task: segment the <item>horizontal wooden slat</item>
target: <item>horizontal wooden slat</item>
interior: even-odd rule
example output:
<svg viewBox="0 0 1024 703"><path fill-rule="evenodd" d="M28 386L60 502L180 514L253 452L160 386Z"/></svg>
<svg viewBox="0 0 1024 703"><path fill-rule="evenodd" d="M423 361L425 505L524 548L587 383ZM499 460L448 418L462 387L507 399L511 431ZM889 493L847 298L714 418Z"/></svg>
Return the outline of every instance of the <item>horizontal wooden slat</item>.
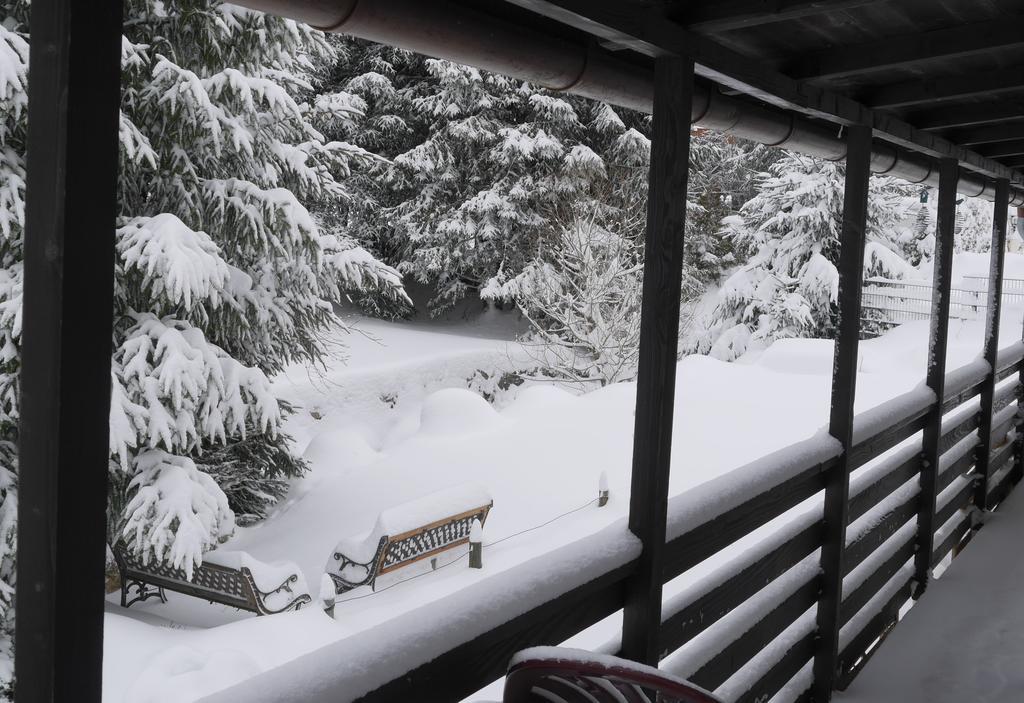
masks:
<svg viewBox="0 0 1024 703"><path fill-rule="evenodd" d="M359 703L383 703L426 700L423 692L429 692L429 700L439 701L464 699L486 684L503 676L513 654L526 647L558 644L622 608L625 602L625 582L638 565L634 561L605 574L446 652L441 653L433 660L406 673L358 699Z"/></svg>
<svg viewBox="0 0 1024 703"><path fill-rule="evenodd" d="M900 443L922 429L926 424L928 408L927 407L916 412L912 415L888 427L882 431L857 443L850 451L849 465L852 470L879 456L884 452Z"/></svg>
<svg viewBox="0 0 1024 703"><path fill-rule="evenodd" d="M1017 372L1021 369L1022 364L1022 360L1018 360L1005 365L998 369L996 375L996 381L997 383L1002 380Z"/></svg>
<svg viewBox="0 0 1024 703"><path fill-rule="evenodd" d="M687 679L708 690L714 690L742 667L814 605L820 588L819 578L814 578L801 586L780 604L767 613L739 638L727 646Z"/></svg>
<svg viewBox="0 0 1024 703"><path fill-rule="evenodd" d="M860 584L844 597L841 608L841 624L844 625L874 597L876 593L886 585L904 564L913 557L915 549L915 540L912 535L900 547Z"/></svg>
<svg viewBox="0 0 1024 703"><path fill-rule="evenodd" d="M943 415L954 409L979 394L984 380L980 379L968 387L954 394L947 395L943 402L942 409Z"/></svg>
<svg viewBox="0 0 1024 703"><path fill-rule="evenodd" d="M790 647L776 664L753 684L750 689L743 693L736 699L736 703L758 703L769 700L776 693L814 656L814 647L816 640L816 632L810 632Z"/></svg>
<svg viewBox="0 0 1024 703"><path fill-rule="evenodd" d="M946 536L942 540L933 551L932 564L933 567L940 563L950 552L967 534L971 532L971 520L968 515L964 515L958 525Z"/></svg>
<svg viewBox="0 0 1024 703"><path fill-rule="evenodd" d="M920 471L921 456L917 453L910 458L882 476L877 480L850 498L849 521L853 522L877 505L894 491L903 485Z"/></svg>
<svg viewBox="0 0 1024 703"><path fill-rule="evenodd" d="M938 491L940 494L957 478L966 474L974 465L976 460L974 449L972 449L959 458L949 466L939 475L938 482Z"/></svg>
<svg viewBox="0 0 1024 703"><path fill-rule="evenodd" d="M897 618L899 610L911 596L913 578L909 578L869 621L859 633L855 635L843 650L840 658L842 669L837 684L838 690L844 690L866 663L873 651L865 656L867 650Z"/></svg>
<svg viewBox="0 0 1024 703"><path fill-rule="evenodd" d="M711 590L699 596L687 605L664 618L661 630L661 651L672 652L712 625L767 585L776 578L787 571L821 546L823 527L821 522L815 522L799 532L791 539L768 552L754 562L738 571Z"/></svg>
<svg viewBox="0 0 1024 703"><path fill-rule="evenodd" d="M889 512L869 530L852 541L846 548L845 572L846 576L909 520L916 515L919 501L916 493Z"/></svg>
<svg viewBox="0 0 1024 703"><path fill-rule="evenodd" d="M948 429L941 437L939 443L939 453L943 454L974 431L979 428L981 416L979 411L975 411L954 426Z"/></svg>
<svg viewBox="0 0 1024 703"><path fill-rule="evenodd" d="M993 403L994 411L1001 409L1018 397L1021 389L1019 382L1013 382L997 387L993 396Z"/></svg>
<svg viewBox="0 0 1024 703"><path fill-rule="evenodd" d="M945 504L938 507L936 515L935 524L940 526L945 524L953 515L958 510L965 509L971 504L974 488L974 483L972 479L964 482L964 486Z"/></svg>
<svg viewBox="0 0 1024 703"><path fill-rule="evenodd" d="M664 578L666 582L684 572L819 492L824 489L824 472L830 467L835 466L835 459L821 464L817 464L766 491L755 495L736 507L701 524L667 543L664 555Z"/></svg>
<svg viewBox="0 0 1024 703"><path fill-rule="evenodd" d="M909 480L919 471L920 457L915 456L886 473L871 484L850 498L850 523L860 517ZM980 412L976 411L966 416L957 424L947 429L940 439L940 453L944 453L977 429L980 423ZM962 471L964 464L970 465L973 461L973 456L960 460L954 470ZM940 481L940 491L944 486ZM945 484L952 480L950 477Z"/></svg>
<svg viewBox="0 0 1024 703"><path fill-rule="evenodd" d="M990 464L990 476L995 476L996 473L1007 465L1007 463L1013 459L1014 445L1012 442L1007 442L994 450L991 455Z"/></svg>
<svg viewBox="0 0 1024 703"><path fill-rule="evenodd" d="M999 424L994 426L991 436L993 446L999 444L1001 449L1010 446L1011 443L1005 442L1008 432L1013 428L1016 419L1015 416L1003 419Z"/></svg>
<svg viewBox="0 0 1024 703"><path fill-rule="evenodd" d="M989 491L987 497L987 502L990 507L1000 504L1009 494L1014 485L1012 479L1012 471L1008 461L1002 470L992 475L992 486Z"/></svg>

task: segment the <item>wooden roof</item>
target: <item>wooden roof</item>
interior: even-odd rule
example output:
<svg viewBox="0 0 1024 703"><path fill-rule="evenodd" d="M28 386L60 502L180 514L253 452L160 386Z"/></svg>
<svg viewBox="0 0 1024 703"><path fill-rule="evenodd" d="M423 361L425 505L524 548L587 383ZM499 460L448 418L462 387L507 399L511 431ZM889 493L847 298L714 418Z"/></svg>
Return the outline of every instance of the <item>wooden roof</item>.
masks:
<svg viewBox="0 0 1024 703"><path fill-rule="evenodd" d="M489 12L516 13L519 21L544 23L546 30L576 31L641 62L666 51L686 51L695 57L698 73L719 83L724 91L744 94L838 124L871 123L878 137L939 157L952 155L972 170L1021 183L1024 164L1024 0L501 0L472 4Z"/></svg>

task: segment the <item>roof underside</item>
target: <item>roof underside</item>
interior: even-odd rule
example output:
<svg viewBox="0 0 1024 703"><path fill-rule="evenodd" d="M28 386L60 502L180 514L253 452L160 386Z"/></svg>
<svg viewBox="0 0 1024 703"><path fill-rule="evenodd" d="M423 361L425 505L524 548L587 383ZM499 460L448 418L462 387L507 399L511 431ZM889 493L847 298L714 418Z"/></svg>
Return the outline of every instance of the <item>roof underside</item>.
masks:
<svg viewBox="0 0 1024 703"><path fill-rule="evenodd" d="M1022 184L1024 161L1024 0L506 0L467 3L491 14L504 14L546 30L588 38L641 63L667 51L693 54L699 74L718 83L723 92L746 95L838 124L864 123L873 125L877 137L938 157L955 157L969 169Z"/></svg>

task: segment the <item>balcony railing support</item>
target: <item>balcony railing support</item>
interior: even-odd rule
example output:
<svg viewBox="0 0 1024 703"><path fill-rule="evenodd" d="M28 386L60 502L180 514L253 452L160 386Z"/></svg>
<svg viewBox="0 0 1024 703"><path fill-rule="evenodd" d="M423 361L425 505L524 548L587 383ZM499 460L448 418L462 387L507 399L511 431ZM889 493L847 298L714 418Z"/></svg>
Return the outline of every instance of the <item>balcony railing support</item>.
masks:
<svg viewBox="0 0 1024 703"><path fill-rule="evenodd" d="M983 356L989 368L982 386L980 397L979 443L977 448L976 463L977 476L975 490L974 505L983 511L989 508L987 497L991 472L992 433L993 429L993 403L996 381L996 366L998 351L1004 261L1005 255L1009 183L1007 179L997 179L996 184L990 257L990 263Z"/></svg>
<svg viewBox="0 0 1024 703"><path fill-rule="evenodd" d="M117 181L122 5L120 1L87 3L58 0L32 0L31 19L27 183L24 254L24 298L20 411L16 652L16 702L100 702L101 698L107 481L115 229Z"/></svg>
<svg viewBox="0 0 1024 703"><path fill-rule="evenodd" d="M842 444L843 454L827 477L824 502L824 541L821 555L822 585L817 614L817 637L814 662L813 699L819 703L830 701L839 669L839 637L845 545L849 510L849 450L853 443L853 424L861 309L861 296L872 139L872 130L869 126L855 125L848 129L848 144L839 265L839 321L834 353L829 431Z"/></svg>
<svg viewBox="0 0 1024 703"><path fill-rule="evenodd" d="M678 341L684 229L685 221L694 61L687 57L665 56L656 60L643 290L629 522L629 529L642 540L643 549L637 572L627 586L622 638L622 656L655 666L659 659L663 570Z"/></svg>
<svg viewBox="0 0 1024 703"><path fill-rule="evenodd" d="M956 203L956 185L960 168L954 159L942 159L940 163L940 176L932 287L931 320L926 377L926 385L935 395L936 401L930 408L923 432L919 506L915 552L915 581L914 598L919 598L927 587L931 574L934 540L936 507L938 491L938 470L941 453L940 445L950 308L952 261Z"/></svg>

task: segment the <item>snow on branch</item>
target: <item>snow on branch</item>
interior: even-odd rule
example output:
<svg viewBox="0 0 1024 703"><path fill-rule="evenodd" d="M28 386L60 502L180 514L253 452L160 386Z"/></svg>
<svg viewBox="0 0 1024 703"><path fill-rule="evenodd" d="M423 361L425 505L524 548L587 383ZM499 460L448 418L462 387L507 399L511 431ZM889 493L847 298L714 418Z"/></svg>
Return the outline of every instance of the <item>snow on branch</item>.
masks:
<svg viewBox="0 0 1024 703"><path fill-rule="evenodd" d="M359 246L338 250L334 249L331 243L337 240L333 237L324 237L326 262L337 271L340 289L363 291L375 290L384 294L390 298L404 302L411 306L412 302L402 286L402 276L397 270L374 257L371 253Z"/></svg>
<svg viewBox="0 0 1024 703"><path fill-rule="evenodd" d="M165 297L175 304L187 307L206 301L218 306L224 287L228 284L230 276L228 266L220 256L218 247L205 232L193 230L172 214L163 213L154 217L140 217L129 220L126 225L118 229L117 249L127 269L135 269L143 274L142 286L150 289L154 299Z"/></svg>
<svg viewBox="0 0 1024 703"><path fill-rule="evenodd" d="M891 279L912 278L917 274L917 270L903 258L887 247L877 242L867 242L865 246L865 257L864 261L865 277L882 277Z"/></svg>
<svg viewBox="0 0 1024 703"><path fill-rule="evenodd" d="M205 194L213 205L211 214L226 229L247 231L261 241L278 250L293 246L311 246L318 232L317 226L311 215L291 191L283 188L264 189L252 182L235 179L209 179L203 182Z"/></svg>
<svg viewBox="0 0 1024 703"><path fill-rule="evenodd" d="M202 563L202 555L234 531L234 515L223 492L211 477L197 469L192 460L159 450L150 450L140 454L135 461L137 473L129 485L130 500L125 510L127 520L122 533L130 549L147 564L151 558L185 570L187 577L191 579L194 568Z"/></svg>
<svg viewBox="0 0 1024 703"><path fill-rule="evenodd" d="M157 159L156 153L153 149L149 140L122 111L119 115L119 144L125 156L131 161L139 163L147 163L150 167L156 169Z"/></svg>
<svg viewBox="0 0 1024 703"><path fill-rule="evenodd" d="M191 451L205 440L224 442L229 435L245 437L247 425L275 435L281 422L280 408L266 376L258 369L244 366L206 339L202 331L182 321L169 318L161 319L150 313L134 313L136 324L125 333L125 340L114 354L114 372L121 390L116 391L111 423L117 430L118 444L111 447L112 453L125 459L129 448L146 443L153 448L161 446L169 451Z"/></svg>
<svg viewBox="0 0 1024 703"><path fill-rule="evenodd" d="M11 111L11 116L18 119L27 106L27 91L29 48L28 42L20 35L12 31L0 23L0 105L4 106L4 111ZM0 133L0 144L4 143L4 134Z"/></svg>

